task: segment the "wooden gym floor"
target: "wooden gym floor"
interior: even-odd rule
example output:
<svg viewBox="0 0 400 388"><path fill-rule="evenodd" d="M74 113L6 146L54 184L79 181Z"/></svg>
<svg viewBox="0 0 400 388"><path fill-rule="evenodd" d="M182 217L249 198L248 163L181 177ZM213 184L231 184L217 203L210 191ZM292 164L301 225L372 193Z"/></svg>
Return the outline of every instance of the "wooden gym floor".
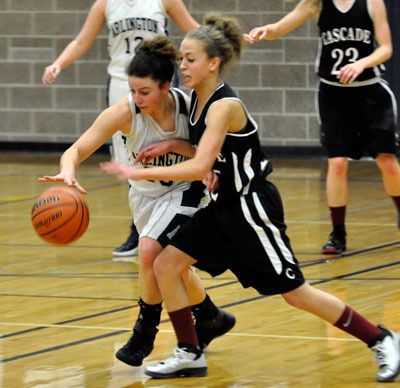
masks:
<svg viewBox="0 0 400 388"><path fill-rule="evenodd" d="M373 353L361 343L317 318L288 306L279 296L261 297L251 289L243 289L229 272L214 280L204 273L199 272L210 295L216 303L237 316L237 324L232 332L212 343L207 352L209 377L188 379L152 380L144 375L144 367L135 368L127 366L114 358L115 351L126 341L137 314L138 287L136 262L112 262L111 251L125 239L130 224L126 185L102 173L98 166L101 156L96 156L82 166L79 176L80 183L89 191L87 199L92 214L88 232L77 242L67 247L54 247L43 242L35 235L30 223L30 210L34 199L46 186L37 182L37 177L46 174L55 174L58 170L58 156L39 154L3 154L0 164L0 387L258 387L383 387L375 381L376 366L373 362ZM340 297L374 322L380 322L400 332L400 238L393 202L385 195L376 165L367 161L350 163L350 205L348 211L348 252L337 257L323 257L319 252L330 231L324 184L326 160L272 160L276 170L270 177L279 187L285 204L288 232L298 259L309 282ZM154 352L145 360L145 365L168 356L175 344L175 335L164 311Z"/></svg>

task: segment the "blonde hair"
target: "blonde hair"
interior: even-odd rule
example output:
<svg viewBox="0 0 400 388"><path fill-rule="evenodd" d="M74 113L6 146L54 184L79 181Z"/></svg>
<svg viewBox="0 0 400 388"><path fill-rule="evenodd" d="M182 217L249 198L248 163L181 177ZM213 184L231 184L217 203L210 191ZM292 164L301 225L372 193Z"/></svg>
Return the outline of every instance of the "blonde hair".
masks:
<svg viewBox="0 0 400 388"><path fill-rule="evenodd" d="M204 16L203 25L187 34L185 37L199 40L203 43L205 51L210 59L218 57L221 59L220 70L221 71L227 66L232 64L240 60L243 42L243 33L239 22L236 18L223 16L219 14L209 13Z"/></svg>

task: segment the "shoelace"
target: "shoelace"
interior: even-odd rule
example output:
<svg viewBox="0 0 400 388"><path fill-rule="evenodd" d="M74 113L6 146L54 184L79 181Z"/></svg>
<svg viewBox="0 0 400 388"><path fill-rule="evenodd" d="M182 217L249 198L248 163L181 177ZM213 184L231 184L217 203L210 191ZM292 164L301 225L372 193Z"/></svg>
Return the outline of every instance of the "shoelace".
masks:
<svg viewBox="0 0 400 388"><path fill-rule="evenodd" d="M380 367L383 367L387 365L386 362L386 356L382 342L379 342L374 348L376 353L375 354L375 358Z"/></svg>
<svg viewBox="0 0 400 388"><path fill-rule="evenodd" d="M185 356L185 351L179 348L176 348L174 351L173 355L162 362L160 363L165 365L170 364L175 364L177 360L183 360L185 359L184 354Z"/></svg>

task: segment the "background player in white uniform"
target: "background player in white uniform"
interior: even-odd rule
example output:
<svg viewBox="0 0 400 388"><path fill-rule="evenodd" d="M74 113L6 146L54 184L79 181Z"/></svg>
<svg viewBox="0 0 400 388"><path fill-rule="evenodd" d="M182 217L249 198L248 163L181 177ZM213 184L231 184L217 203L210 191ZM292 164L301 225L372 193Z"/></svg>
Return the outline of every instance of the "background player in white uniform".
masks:
<svg viewBox="0 0 400 388"><path fill-rule="evenodd" d="M112 136L117 130L121 130L127 138L127 150L132 161L142 148L152 143L175 138L182 145L177 153L171 152L149 161L146 165L139 163L133 166L138 169L151 169L152 165L162 166L176 164L194 155L194 148L183 139L188 139L187 110L188 97L178 89L170 89L177 53L171 42L165 37L159 37L153 40L143 42L129 66L128 71L131 94L101 113L93 124L63 155L60 162L61 172L55 176L45 176L40 179L47 182L64 182L84 193L86 192L76 179L76 171L79 165ZM147 181L135 182L131 181L130 204L133 211L133 217L140 233L139 248L139 266L140 312L133 333L127 344L116 353L117 358L130 365L136 366L141 365L143 359L151 352L161 314L161 296L153 272L153 262L156 256L180 227L201 207L204 194L204 185L200 182ZM211 340L231 329L235 323L235 318L214 305L206 294L197 275L191 271L187 271L184 276L196 318L196 327L203 346L207 346Z"/></svg>
<svg viewBox="0 0 400 388"><path fill-rule="evenodd" d="M113 105L129 93L128 79L126 69L138 46L143 40L150 39L160 35L164 36L168 34L168 16L172 19L181 31L185 33L198 26L197 22L192 18L182 0L96 0L92 6L81 30L74 40L68 45L54 62L45 69L42 79L43 83L48 85L54 82L62 70L68 67L85 54L93 45L98 35L106 24L109 30L108 49L110 60L107 71L109 76L108 95L108 105ZM133 223L127 241L113 251L114 256L130 256L137 253L138 234ZM113 158L122 163L128 163L121 132L116 132L112 138L112 148Z"/></svg>
<svg viewBox="0 0 400 388"><path fill-rule="evenodd" d="M305 281L292 250L286 231L282 202L278 191L274 185L264 178L270 171L269 164L262 152L258 136L258 127L239 98L220 78L221 69L239 57L242 49L242 36L237 20L216 15L205 17L205 25L187 34L181 45L182 62L180 66L185 86L193 89L190 110L189 130L191 143L197 147L194 158L172 166L138 170L113 162L103 164L104 170L121 178L142 179L200 180L212 167L219 177L217 198L196 213L176 234L154 262L154 272L178 339L178 346L173 356L158 364L147 367L146 374L156 378L168 378L182 376L204 376L207 372L206 360L200 348L191 316L190 301L181 276L193 264L215 276L229 269L233 272L244 287L252 287L264 295L281 294L287 303L321 318L362 341L374 350L380 367L377 377L379 381L393 381L400 372L400 335L370 322L335 296L313 287Z"/></svg>
<svg viewBox="0 0 400 388"><path fill-rule="evenodd" d="M366 154L374 157L382 174L385 190L395 203L398 213L398 225L400 229L400 167L396 155L396 146L397 104L393 93L385 81L381 79L381 64L390 58L392 54L391 36L387 18L384 0L301 0L294 10L277 22L253 29L249 35L249 43L256 42L263 39L274 40L288 33L305 22L309 17L317 17L320 34L319 49L316 64L316 69L321 81L318 92L318 106L321 129L321 140L328 157L327 188L327 200L330 211L333 228L328 241L323 247L322 252L328 254L342 253L346 248L345 214L348 201L348 158L358 159Z"/></svg>

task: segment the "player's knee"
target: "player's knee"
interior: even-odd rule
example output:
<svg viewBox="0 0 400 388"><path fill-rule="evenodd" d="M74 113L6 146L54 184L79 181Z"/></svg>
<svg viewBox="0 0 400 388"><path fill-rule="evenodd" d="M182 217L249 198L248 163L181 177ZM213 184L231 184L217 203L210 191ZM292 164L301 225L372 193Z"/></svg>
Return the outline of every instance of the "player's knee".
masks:
<svg viewBox="0 0 400 388"><path fill-rule="evenodd" d="M305 305L304 299L302 298L294 292L290 292L288 293L282 294L283 299L290 305L297 308L302 309L304 309Z"/></svg>
<svg viewBox="0 0 400 388"><path fill-rule="evenodd" d="M146 239L140 239L139 244L139 262L141 270L145 270L152 269L155 258L159 252L161 248L158 248L158 246L155 246L154 242L150 241Z"/></svg>
<svg viewBox="0 0 400 388"><path fill-rule="evenodd" d="M176 270L176 266L174 266L173 261L173 260L168 259L168 256L162 253L154 260L153 264L153 268L154 274L157 279L165 279L169 277L174 275L177 271Z"/></svg>
<svg viewBox="0 0 400 388"><path fill-rule="evenodd" d="M347 174L348 166L348 162L346 158L333 158L329 160L329 168L330 172L334 174L336 176L346 176Z"/></svg>
<svg viewBox="0 0 400 388"><path fill-rule="evenodd" d="M139 261L140 269L143 270L148 270L153 268L154 261L155 259L154 255L149 251L148 250L146 251L139 251Z"/></svg>
<svg viewBox="0 0 400 388"><path fill-rule="evenodd" d="M379 154L376 160L378 166L383 173L395 176L396 175L400 173L400 167L398 162L395 156L391 154Z"/></svg>

